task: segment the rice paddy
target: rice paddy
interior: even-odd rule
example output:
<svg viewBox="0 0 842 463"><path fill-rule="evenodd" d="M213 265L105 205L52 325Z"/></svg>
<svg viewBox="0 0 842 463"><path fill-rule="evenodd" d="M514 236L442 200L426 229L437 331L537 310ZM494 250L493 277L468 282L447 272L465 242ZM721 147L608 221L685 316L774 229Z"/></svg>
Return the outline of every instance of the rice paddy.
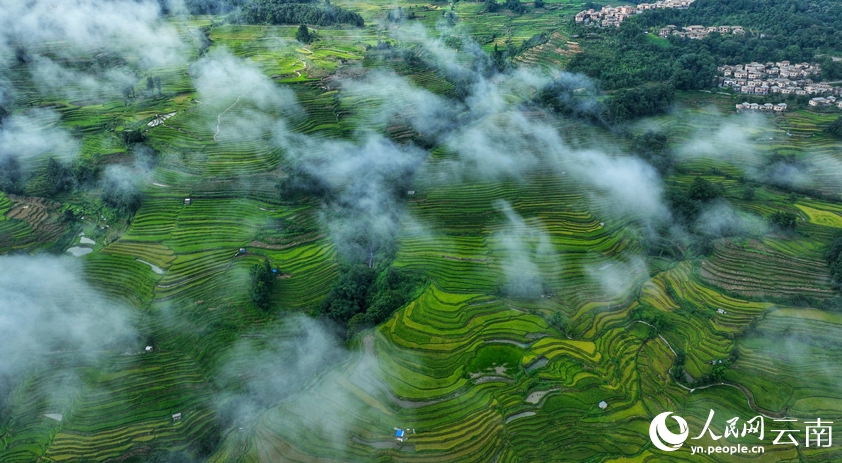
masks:
<svg viewBox="0 0 842 463"><path fill-rule="evenodd" d="M788 153L821 166L840 161L839 144L819 134L823 118L802 110L775 117L753 129L753 135L772 133L772 140L743 140L731 158L687 157L666 183L687 185L696 174L724 185L725 197L741 210L763 218L780 209L798 214L797 233L716 239L709 256L672 260L648 255L644 230L606 198L585 190L580 181L541 165L519 180L469 179L444 185L436 180L447 166L432 157L407 202L393 265L425 275L429 283L417 298L349 341L351 356L310 380L307 387L257 412L248 426L221 426L217 378L228 365L246 361L232 347L288 314L313 311L328 295L339 274L338 258L317 200L281 201L275 186L291 162L262 135L228 139L218 107L198 101L185 69L163 69L165 95L137 112L121 101L43 101L20 72L11 76L32 104L51 104L61 115L61 123L79 129L83 153L106 165L127 154L119 138L106 128L147 125L161 114L176 114L147 131L148 143L160 152L160 160L143 187L142 205L129 224L88 211L80 227L97 239L91 253L77 258L86 281L115 302L129 306L140 337L155 345L152 351L111 352L103 364L77 366L67 372L38 372L15 387L8 420L0 428L0 462L113 461L187 449L210 436L218 437L206 459L213 462L346 461L375 462L726 461L717 457L662 452L651 445L647 428L653 416L669 410L685 417L693 430L701 429L710 408L720 416L790 416L800 419L842 420L842 401L838 381L840 314L816 306L835 295L824 253L842 224L839 170L825 169L812 187L824 197L796 196L757 181L755 200L741 200L742 178L774 153ZM321 40L308 48L294 43L295 26L219 25L209 30L215 46L251 60L269 78L292 89L304 111L289 130L324 138L350 137L365 112L360 102L325 84L329 75L346 64L386 68L367 47L389 37L383 28L316 30ZM562 66L579 47L565 35L563 18L578 10L580 4L548 1L546 11L514 16L507 12L485 14L480 3L457 2L453 8L470 36L497 34L482 47L522 42L538 32L553 32L549 41L516 57L523 65ZM0 252L39 251L77 231L61 219L62 209L86 207L79 201L52 202L27 196L0 195ZM676 114L646 121L671 132L676 145L689 142L697 133L716 129L721 120L715 106L728 107L732 102L687 94ZM281 273L271 295L273 315L259 310L249 300L249 268L265 259ZM839 449L772 447L751 461L834 461L842 457ZM506 204L535 233L526 239L530 265L514 266L506 241L511 225L501 204ZM60 373L79 381L76 395L51 402L33 392ZM528 299L507 293L507 281L534 270L542 276L540 295ZM416 85L446 95L453 86L435 70L410 76ZM449 8L442 4L413 3L423 25L434 26ZM368 23L386 15L389 5L337 3L361 13ZM590 138L596 129L574 122L563 128L576 143ZM247 109L224 101L231 117L247 115ZM730 363L725 372L704 384L722 359ZM405 442L396 442L394 427L412 430ZM597 132L604 142L622 144L616 134ZM677 352L684 356L682 375L675 375ZM312 415L329 403L331 416ZM713 426L722 435L724 420Z"/></svg>

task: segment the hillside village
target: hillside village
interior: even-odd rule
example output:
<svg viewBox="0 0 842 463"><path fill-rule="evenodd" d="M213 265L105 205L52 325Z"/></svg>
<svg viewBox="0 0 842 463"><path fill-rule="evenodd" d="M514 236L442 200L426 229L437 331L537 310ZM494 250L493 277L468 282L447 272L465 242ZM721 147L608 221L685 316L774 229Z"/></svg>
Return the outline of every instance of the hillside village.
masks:
<svg viewBox="0 0 842 463"><path fill-rule="evenodd" d="M821 67L817 64L805 63L793 64L788 61L779 62L739 64L732 66L720 66L717 70L723 74L719 79L721 87L730 88L743 94L764 95L770 94L793 95L801 96L806 95L835 96L840 94L840 87L835 87L827 83L816 82L812 79L818 79L821 74Z"/></svg>
<svg viewBox="0 0 842 463"><path fill-rule="evenodd" d="M745 102L736 104L736 108L737 112L746 111L756 111L779 112L783 112L787 110L787 103L780 103L776 104L768 103L762 104Z"/></svg>
<svg viewBox="0 0 842 463"><path fill-rule="evenodd" d="M688 7L695 0L665 0L652 3L641 3L636 6L621 6L617 7L605 6L598 10L590 9L582 11L576 14L575 21L578 24L583 24L594 27L604 27L613 26L617 27L627 18L633 15L642 13L647 10L666 8L676 8L683 9Z"/></svg>
<svg viewBox="0 0 842 463"><path fill-rule="evenodd" d="M675 36L692 39L702 39L712 32L717 32L723 35L729 34L736 35L744 35L747 31L741 26L714 26L706 27L699 25L684 26L681 31L674 25L669 25L659 30L659 36L666 39L670 36Z"/></svg>

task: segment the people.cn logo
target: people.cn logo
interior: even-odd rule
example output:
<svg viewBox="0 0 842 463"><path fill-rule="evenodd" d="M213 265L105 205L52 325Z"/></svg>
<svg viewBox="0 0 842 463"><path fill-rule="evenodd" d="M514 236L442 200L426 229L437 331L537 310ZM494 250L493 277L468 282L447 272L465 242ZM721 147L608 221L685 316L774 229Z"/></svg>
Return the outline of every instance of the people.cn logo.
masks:
<svg viewBox="0 0 842 463"><path fill-rule="evenodd" d="M673 412L663 412L655 417L651 422L649 430L650 438L654 446L663 451L674 451L680 448L687 438L689 433L687 422L682 418L676 415L672 417L679 424L679 433L674 433L669 430L666 425L666 420Z"/></svg>

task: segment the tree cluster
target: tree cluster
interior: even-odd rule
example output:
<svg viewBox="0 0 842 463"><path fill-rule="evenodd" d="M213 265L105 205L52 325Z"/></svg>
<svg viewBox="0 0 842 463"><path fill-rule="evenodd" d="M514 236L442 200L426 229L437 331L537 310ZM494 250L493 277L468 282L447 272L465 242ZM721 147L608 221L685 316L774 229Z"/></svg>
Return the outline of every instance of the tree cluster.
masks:
<svg viewBox="0 0 842 463"><path fill-rule="evenodd" d="M141 130L137 130L127 129L122 132L122 139L125 145L129 147L139 143L143 143L146 139L145 134Z"/></svg>
<svg viewBox="0 0 842 463"><path fill-rule="evenodd" d="M244 4L248 0L184 0L184 5L191 14L196 15L216 15L229 13L233 11ZM164 0L157 0L162 4L162 8L168 8L168 1Z"/></svg>
<svg viewBox="0 0 842 463"><path fill-rule="evenodd" d="M825 132L834 137L842 140L842 115L832 122L825 128Z"/></svg>
<svg viewBox="0 0 842 463"><path fill-rule="evenodd" d="M631 146L632 152L648 162L662 175L665 175L671 171L674 166L675 162L671 149L668 143L669 140L667 134L660 132L655 132L650 130L641 135L631 135Z"/></svg>
<svg viewBox="0 0 842 463"><path fill-rule="evenodd" d="M671 85L663 84L654 84L617 91L611 98L606 100L602 113L604 120L609 123L619 123L645 116L657 115L666 111L673 102L675 90Z"/></svg>
<svg viewBox="0 0 842 463"><path fill-rule="evenodd" d="M674 218L680 223L688 227L693 225L700 214L705 204L723 195L724 190L721 184L715 184L697 175L691 185L686 191L678 188L670 188L667 192L666 199Z"/></svg>
<svg viewBox="0 0 842 463"><path fill-rule="evenodd" d="M50 157L45 173L47 194L52 195L65 191L70 190L74 187L76 180L72 168L67 164Z"/></svg>
<svg viewBox="0 0 842 463"><path fill-rule="evenodd" d="M157 93L160 95L162 91L162 86L160 77L156 76L155 77L149 76L146 79L146 87L147 91L151 92L157 89Z"/></svg>
<svg viewBox="0 0 842 463"><path fill-rule="evenodd" d="M16 156L12 155L7 155L0 157L0 191L7 193L19 193L23 187L23 173L19 162Z"/></svg>
<svg viewBox="0 0 842 463"><path fill-rule="evenodd" d="M312 36L309 30L305 24L301 24L298 29L295 36L296 40L301 43L305 44L309 44L312 40Z"/></svg>
<svg viewBox="0 0 842 463"><path fill-rule="evenodd" d="M715 83L717 54L701 45L704 40L690 40L686 42L670 39L671 46L662 46L647 38L642 29L633 22L626 19L619 28L598 29L595 33L586 29L581 33L596 34L601 40L587 42L584 52L574 56L567 69L573 72L579 72L599 80L602 87L608 90L638 86L647 82L669 82L676 88L682 90L701 89L713 87Z"/></svg>
<svg viewBox="0 0 842 463"><path fill-rule="evenodd" d="M547 321L549 325L555 328L565 335L569 335L570 323L568 317L564 313L560 311L556 311L549 317Z"/></svg>
<svg viewBox="0 0 842 463"><path fill-rule="evenodd" d="M250 295L253 302L264 311L268 311L270 307L270 298L272 289L276 280L274 273L268 259L263 259L262 262L256 264L251 267L249 272L250 276Z"/></svg>
<svg viewBox="0 0 842 463"><path fill-rule="evenodd" d="M138 187L130 179L122 178L114 178L108 177L103 180L101 198L105 204L116 209L122 213L131 216L140 208L142 195Z"/></svg>
<svg viewBox="0 0 842 463"><path fill-rule="evenodd" d="M784 231L790 232L795 230L798 219L797 215L789 212L777 211L769 216L768 221L770 224L779 228Z"/></svg>
<svg viewBox="0 0 842 463"><path fill-rule="evenodd" d="M826 257L831 270L832 282L833 285L837 290L842 289L842 235L837 235L833 241Z"/></svg>
<svg viewBox="0 0 842 463"><path fill-rule="evenodd" d="M364 27L364 20L359 14L328 4L320 4L315 1L308 2L297 0L293 1L279 0L252 0L241 7L238 12L233 14L232 19L236 22L250 24L308 24L322 26L327 26L339 24L347 24L359 27Z"/></svg>
<svg viewBox="0 0 842 463"><path fill-rule="evenodd" d="M514 13L519 14L524 14L527 10L526 6L519 1L521 0L505 0L505 7Z"/></svg>
<svg viewBox="0 0 842 463"><path fill-rule="evenodd" d="M287 177L280 180L277 186L279 197L282 201L292 201L307 196L322 198L330 196L332 190L330 185L320 177L311 173L307 170L300 167L292 167Z"/></svg>
<svg viewBox="0 0 842 463"><path fill-rule="evenodd" d="M423 282L423 278L407 270L389 267L378 274L375 269L363 264L342 266L340 277L319 310L321 314L342 325L347 327L349 336L367 327L376 325L387 319L397 309L409 302Z"/></svg>

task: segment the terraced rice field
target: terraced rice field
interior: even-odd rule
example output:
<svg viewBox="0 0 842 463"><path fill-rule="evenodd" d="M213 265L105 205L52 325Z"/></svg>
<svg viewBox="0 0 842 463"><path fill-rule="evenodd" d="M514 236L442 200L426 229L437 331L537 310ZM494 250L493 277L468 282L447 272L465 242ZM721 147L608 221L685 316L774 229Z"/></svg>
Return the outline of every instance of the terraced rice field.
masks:
<svg viewBox="0 0 842 463"><path fill-rule="evenodd" d="M44 99L19 71L10 74L24 101L54 105L65 125L79 129L82 156L95 156L104 166L128 155L120 139L106 128L147 127L148 144L160 151L160 160L143 185L142 206L120 234L104 227L114 219L91 212L81 226L98 234L91 253L76 259L87 281L110 300L130 308L138 339L134 351L108 351L103 362L35 374L15 387L6 427L0 427L0 462L113 461L193 448L197 442L212 440L206 459L213 462L344 461L538 462L545 461L726 461L657 451L647 438L650 419L662 411L674 411L700 430L711 408L720 416L791 416L804 419L842 420L842 406L836 370L842 352L836 335L842 322L838 313L790 303L798 295L816 304L835 296L824 254L842 222L838 170L824 169L813 187L827 196L817 200L800 194L793 203L785 192L759 183L754 201L742 200L739 176L748 175L774 153L792 155L824 167L839 156L838 144L817 134L821 116L798 111L749 128L724 156L687 154L666 183L684 186L697 174L724 185L725 196L737 209L763 217L783 209L799 215L796 234L716 239L708 257L670 259L648 255L647 229L608 198L588 191L584 182L541 164L517 180L470 179L443 184L447 155L433 149L405 202L393 265L426 277L422 293L379 324L358 334L340 354L317 360L324 367L257 407L231 410L226 380L240 393L264 373L284 377L285 371L248 371L252 357L243 342L263 346L296 337L286 331L285 315L317 310L339 277L338 253L319 200L281 201L276 186L292 164L265 132L236 136L224 121L249 117L245 101L201 102L185 68L161 69L166 97L155 99L139 110L112 98L94 102ZM210 30L214 45L251 60L266 76L292 90L303 112L289 119L289 130L319 139L353 138L360 123L369 119L373 103L337 89L327 75L347 64L371 70L401 67L365 47L391 37L385 27L317 30L322 39L308 48L292 42L296 27L221 25ZM554 31L549 42L517 56L523 65L562 66L579 47L563 32L563 17L578 10L579 4L547 1L547 12L484 14L480 3L457 3L454 8L467 35L497 35L482 46L522 43L537 32ZM26 197L0 194L0 250L33 250L72 231L61 219L62 204L30 199L37 191ZM722 117L713 106L688 106L645 123L672 131L676 147L721 129ZM268 314L251 303L249 269L266 258L279 271ZM624 143L618 136L576 121L561 121L557 128L574 147ZM842 458L839 450L769 446L768 453L745 461L832 461ZM455 88L442 72L430 70L409 75L414 85L445 96ZM37 393L57 376L78 385L72 397L44 398ZM436 25L446 5L414 3L423 25ZM370 20L383 18L392 5L342 3ZM402 143L417 135L398 123L371 127ZM411 431L405 443L395 441L395 427ZM511 281L538 289L524 298ZM710 383L720 359L733 363ZM209 25L208 17L178 27ZM285 109L271 106L264 111L276 117ZM151 128L158 114L174 115ZM684 357L681 374L676 374L678 352ZM513 251L513 235L523 246Z"/></svg>

